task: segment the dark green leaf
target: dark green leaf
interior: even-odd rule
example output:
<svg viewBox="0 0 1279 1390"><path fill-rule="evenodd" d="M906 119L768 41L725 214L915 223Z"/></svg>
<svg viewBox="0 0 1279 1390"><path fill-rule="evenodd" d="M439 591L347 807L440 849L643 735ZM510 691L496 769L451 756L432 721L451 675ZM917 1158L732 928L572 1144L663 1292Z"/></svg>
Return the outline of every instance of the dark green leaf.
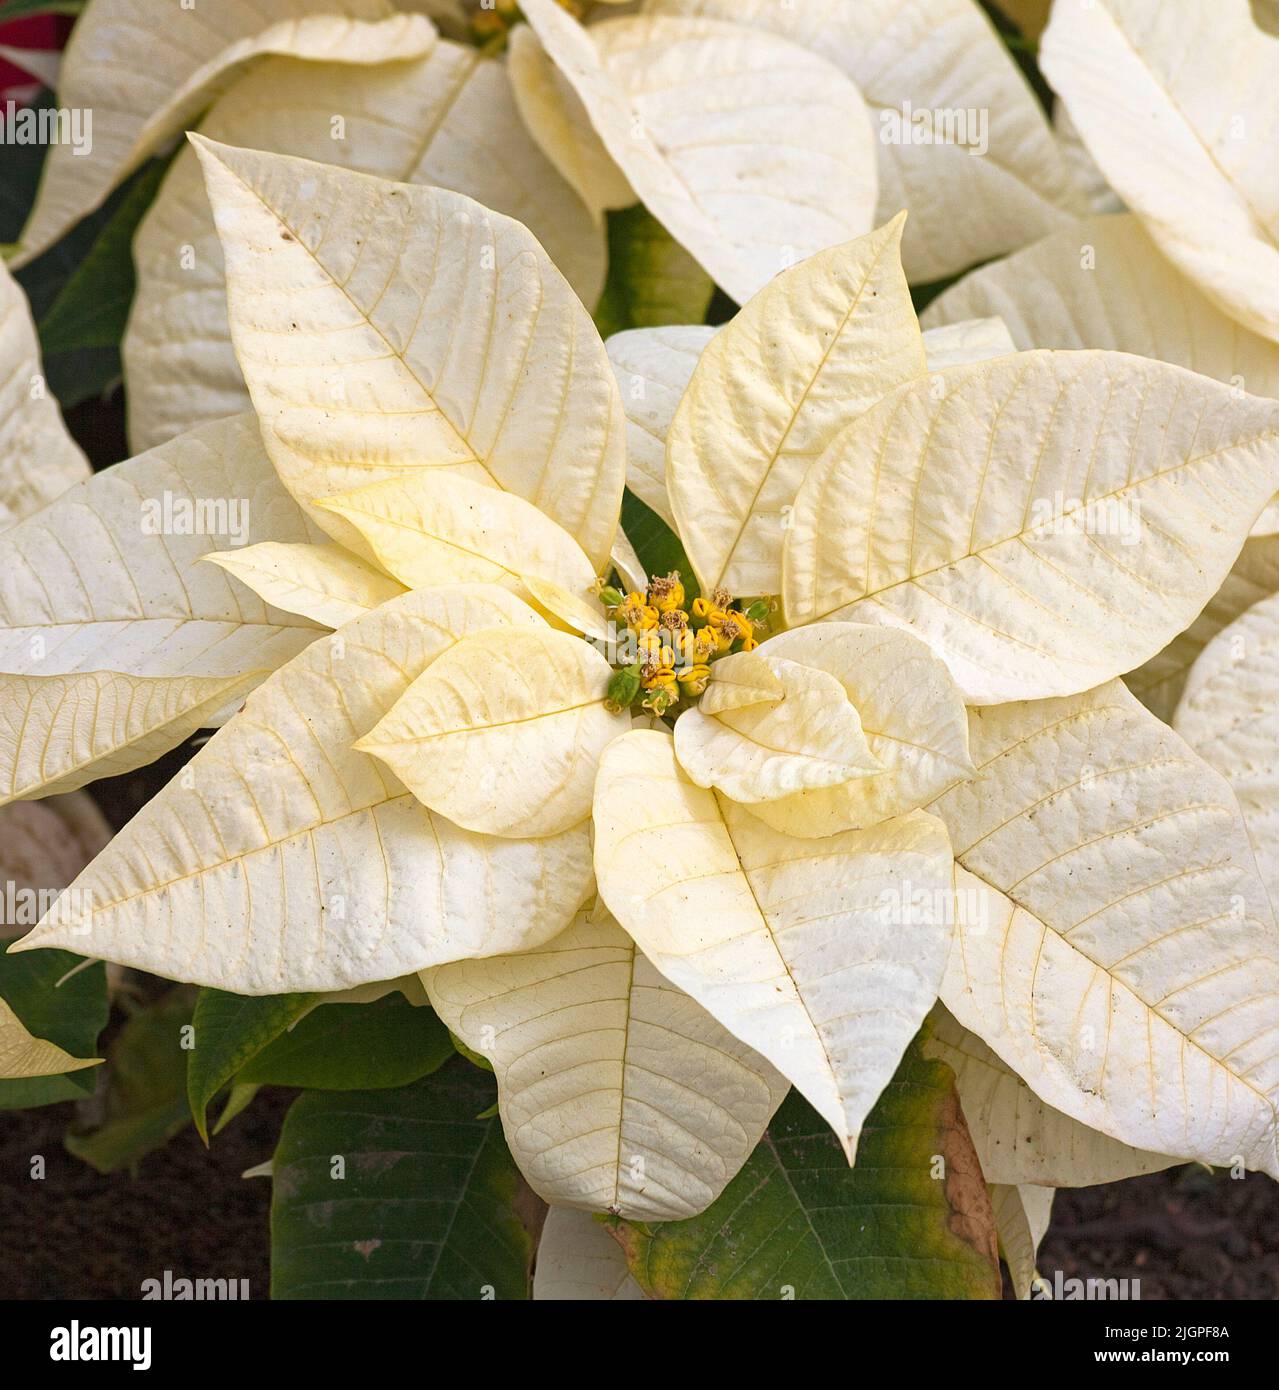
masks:
<svg viewBox="0 0 1279 1390"><path fill-rule="evenodd" d="M40 145L7 144L3 150L3 176L0 180L0 245L17 243L33 205L47 148ZM43 89L30 106L37 110L52 108L55 104L53 93Z"/></svg>
<svg viewBox="0 0 1279 1390"><path fill-rule="evenodd" d="M1000 1296L994 1217L980 1167L959 1107L952 1072L944 1064L924 1059L916 1039L870 1116L860 1138L856 1166L850 1170L830 1129L796 1091L791 1093L747 1164L706 1213L689 1220L646 1227L617 1223L633 1274L651 1296L670 1299L994 1299Z"/></svg>
<svg viewBox="0 0 1279 1390"><path fill-rule="evenodd" d="M302 993L248 998L211 989L201 990L195 1009L193 1047L188 1056L187 1079L188 1102L198 1131L207 1144L207 1107L217 1093L234 1078L238 1071L293 1024L318 999L316 995Z"/></svg>
<svg viewBox="0 0 1279 1390"><path fill-rule="evenodd" d="M0 23L6 23L24 17L46 14L61 15L78 15L85 7L87 0L0 0Z"/></svg>
<svg viewBox="0 0 1279 1390"><path fill-rule="evenodd" d="M121 217L114 236L107 245L118 265L122 238L128 297L124 299L125 314L134 289L129 247L133 231L152 199L168 161L150 161L106 201L44 253L14 274L31 303L33 317L41 324L106 231ZM42 341L45 373L51 390L65 409L106 391L121 375L118 335L108 346L84 346L61 352ZM17 241L33 203L47 147L13 145L4 148L4 174L0 181L0 244ZM118 317L126 283L106 260L102 274L110 274L113 288L103 299ZM45 91L34 105L39 108L54 106L53 96ZM58 334L69 335L71 318L65 318ZM99 340L107 336L104 318L96 331ZM93 309L92 296L86 302L88 311ZM98 291L95 280L87 288Z"/></svg>
<svg viewBox="0 0 1279 1390"><path fill-rule="evenodd" d="M369 1004L327 1004L317 1008L255 1056L238 1074L238 1083L270 1084L328 1090L356 1090L403 1086L438 1068L455 1053L447 1030L428 1006L413 1006L398 993Z"/></svg>
<svg viewBox="0 0 1279 1390"><path fill-rule="evenodd" d="M524 1184L505 1146L499 1120L475 1118L495 1101L494 1078L457 1059L433 1075L404 1088L374 1092L306 1093L289 1110L273 1164L272 1297L278 1299L528 1299L530 1269L544 1208Z"/></svg>
<svg viewBox="0 0 1279 1390"><path fill-rule="evenodd" d="M677 324L702 324L714 290L713 281L642 205L608 214L609 274L595 317L602 337L627 329Z"/></svg>
<svg viewBox="0 0 1279 1390"><path fill-rule="evenodd" d="M80 970L57 988L57 982L82 963L81 958L65 951L44 950L17 954L0 954L0 994L32 1035L56 1044L76 1058L95 1057L98 1036L107 1022L109 1010L104 966L100 961ZM100 1068L92 1067L58 1076L0 1080L0 1110L30 1108L62 1101L80 1099L94 1090Z"/></svg>
<svg viewBox="0 0 1279 1390"><path fill-rule="evenodd" d="M46 357L85 349L118 348L123 338L135 288L135 277L131 246L136 228L154 199L168 167L168 160L151 160L129 184L126 193L78 266L74 269L38 325L42 350Z"/></svg>
<svg viewBox="0 0 1279 1390"><path fill-rule="evenodd" d="M191 1023L194 1001L193 992L179 986L129 1020L111 1046L107 1056L108 1077L103 1124L89 1133L71 1133L66 1138L67 1149L103 1174L131 1166L162 1145L189 1122L186 1088L187 1055L183 1030Z"/></svg>
<svg viewBox="0 0 1279 1390"><path fill-rule="evenodd" d="M622 526L648 575L663 575L675 570L681 573L689 606L700 592L692 566L678 536L662 519L628 489L624 492L622 510Z"/></svg>
<svg viewBox="0 0 1279 1390"><path fill-rule="evenodd" d="M926 284L911 286L910 291L914 308L917 315L922 315L932 301L962 278L962 274L958 273Z"/></svg>

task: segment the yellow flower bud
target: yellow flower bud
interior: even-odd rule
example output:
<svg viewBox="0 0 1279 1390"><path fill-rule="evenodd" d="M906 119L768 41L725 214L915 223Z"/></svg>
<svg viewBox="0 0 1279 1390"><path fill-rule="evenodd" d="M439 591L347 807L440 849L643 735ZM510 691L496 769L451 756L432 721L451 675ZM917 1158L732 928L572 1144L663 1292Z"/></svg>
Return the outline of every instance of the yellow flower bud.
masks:
<svg viewBox="0 0 1279 1390"><path fill-rule="evenodd" d="M645 595L637 592L631 592L617 610L619 618L632 630L638 632L645 632L657 627L659 618L657 609L647 604Z"/></svg>
<svg viewBox="0 0 1279 1390"><path fill-rule="evenodd" d="M677 570L672 572L666 576L653 578L649 587L649 600L663 614L682 609L685 601L685 590Z"/></svg>
<svg viewBox="0 0 1279 1390"><path fill-rule="evenodd" d="M698 696L703 693L710 679L710 665L699 663L686 667L680 671L677 678L679 682L684 688L685 693L691 696Z"/></svg>
<svg viewBox="0 0 1279 1390"><path fill-rule="evenodd" d="M637 634L636 642L638 655L643 662L658 663L665 644L663 635L656 628Z"/></svg>
<svg viewBox="0 0 1279 1390"><path fill-rule="evenodd" d="M676 675L672 668L662 667L656 667L642 679L643 688L647 690L666 690L678 695Z"/></svg>
<svg viewBox="0 0 1279 1390"><path fill-rule="evenodd" d="M721 650L726 650L734 641L751 635L751 626L744 616L735 612L720 612L711 622L711 626L721 641Z"/></svg>

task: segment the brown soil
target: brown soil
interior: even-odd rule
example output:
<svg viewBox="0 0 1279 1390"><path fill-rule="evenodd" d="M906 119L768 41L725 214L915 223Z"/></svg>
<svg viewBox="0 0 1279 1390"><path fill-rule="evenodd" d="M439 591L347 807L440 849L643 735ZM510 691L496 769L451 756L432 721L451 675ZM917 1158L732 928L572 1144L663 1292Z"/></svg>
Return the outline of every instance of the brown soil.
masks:
<svg viewBox="0 0 1279 1390"><path fill-rule="evenodd" d="M141 1161L136 1174L100 1175L64 1150L61 1137L75 1113L72 1104L0 1115L0 1299L76 1298L128 1300L140 1298L142 1281L172 1271L174 1277L248 1279L251 1297L262 1300L269 1295L269 1179L243 1179L240 1174L270 1157L291 1093L265 1093L206 1150L192 1128ZM30 1177L32 1156L44 1155L47 1176L39 1182Z"/></svg>
<svg viewBox="0 0 1279 1390"><path fill-rule="evenodd" d="M1279 1297L1279 1185L1260 1173L1233 1180L1225 1173L1192 1166L1112 1184L1060 1193L1055 1203L1053 1224L1041 1247L1039 1269L1049 1280L1058 1268L1064 1277L1123 1277L1140 1280L1142 1301L1173 1299L1270 1300Z"/></svg>

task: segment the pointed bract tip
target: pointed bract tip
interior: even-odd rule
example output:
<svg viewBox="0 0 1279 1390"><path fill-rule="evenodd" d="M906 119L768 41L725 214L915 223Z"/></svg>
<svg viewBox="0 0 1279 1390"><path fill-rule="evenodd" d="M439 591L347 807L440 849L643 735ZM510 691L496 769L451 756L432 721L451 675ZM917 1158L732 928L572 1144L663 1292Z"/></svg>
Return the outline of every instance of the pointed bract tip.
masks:
<svg viewBox="0 0 1279 1390"><path fill-rule="evenodd" d="M908 218L908 212L907 208L902 208L895 216L881 226L879 230L893 234L898 243L902 240L906 223Z"/></svg>

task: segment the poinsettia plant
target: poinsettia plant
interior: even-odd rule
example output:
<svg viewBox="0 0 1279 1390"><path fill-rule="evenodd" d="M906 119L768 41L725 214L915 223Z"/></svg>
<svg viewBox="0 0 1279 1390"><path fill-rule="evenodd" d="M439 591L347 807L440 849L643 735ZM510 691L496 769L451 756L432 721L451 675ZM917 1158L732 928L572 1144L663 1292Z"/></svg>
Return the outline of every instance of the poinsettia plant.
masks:
<svg viewBox="0 0 1279 1390"><path fill-rule="evenodd" d="M1279 939L1272 907L1271 608L1271 502L1279 488L1279 421L1265 320L1185 246L1198 202L1113 150L1094 111L1103 77L1072 45L1073 25L1097 23L1158 60L1164 32L1145 0L1060 0L1041 52L1077 130L1070 159L987 19L968 3L800 6L659 0L636 6L259 3L200 27L151 82L131 85L124 0L92 0L68 48L60 100L113 103L120 114L82 172L55 147L13 263L33 258L206 107L136 231L137 286L122 352L135 456L89 476L47 393L24 391L0 416L7 562L0 576L0 802L62 808L94 780L137 770L207 729L188 761L93 858L2 958L0 1060L13 1105L60 1099L91 1070L94 1034L60 1035L37 1009L80 957L178 986L119 1035L102 1127L72 1145L98 1167L120 1166L223 1096L222 1127L265 1085L303 1086L271 1162L275 1293L525 1298L543 1298L999 1296L999 1255L1026 1296L1053 1190L1195 1161L1279 1177ZM868 107L929 98L946 84L991 92L984 143L883 140ZM6 276L12 382L43 381L22 291ZM1070 164L1089 155L1133 212L1096 216ZM1009 252L935 297L920 323L910 287ZM1163 124L1172 150L1188 137L1170 58ZM914 48L911 23L936 9L950 24Z"/></svg>

